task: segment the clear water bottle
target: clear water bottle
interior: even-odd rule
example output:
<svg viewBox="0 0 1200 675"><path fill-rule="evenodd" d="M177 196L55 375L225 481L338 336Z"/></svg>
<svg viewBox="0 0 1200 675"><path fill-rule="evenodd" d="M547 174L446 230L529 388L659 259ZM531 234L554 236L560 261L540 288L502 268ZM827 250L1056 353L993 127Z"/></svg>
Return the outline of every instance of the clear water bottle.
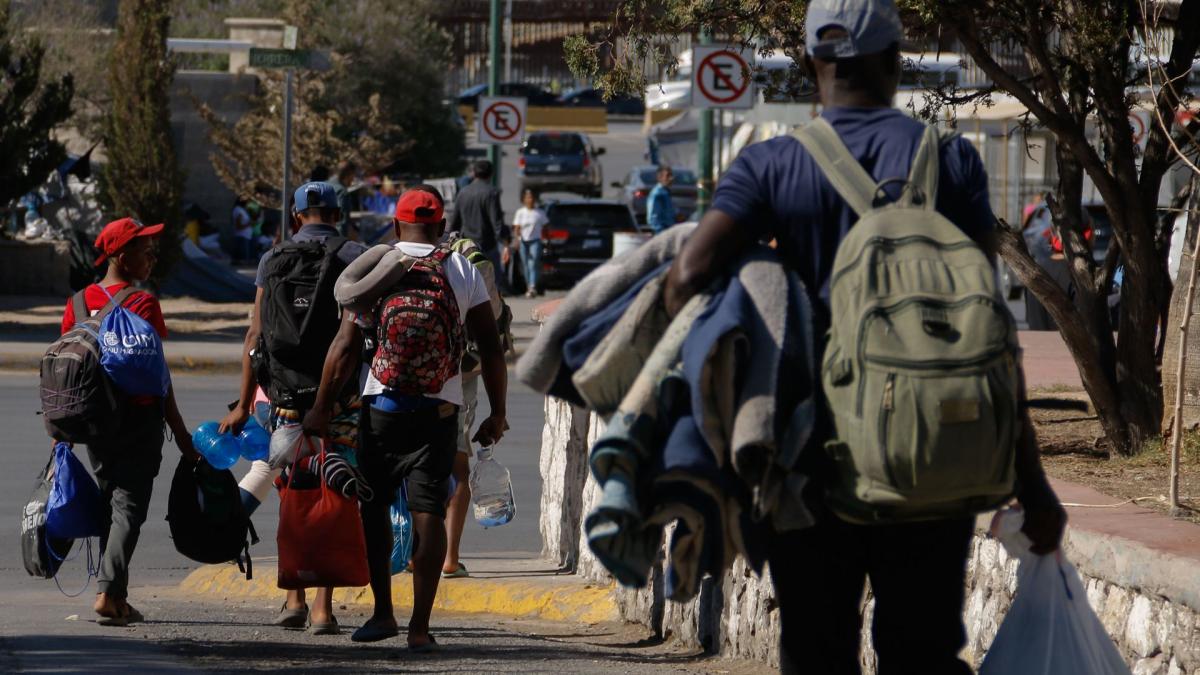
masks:
<svg viewBox="0 0 1200 675"><path fill-rule="evenodd" d="M510 522L515 515L515 504L509 471L492 457L493 448L480 448L477 454L477 462L470 476L470 481L475 518L485 528L496 527Z"/></svg>
<svg viewBox="0 0 1200 675"><path fill-rule="evenodd" d="M237 438L231 433L219 434L219 423L215 421L209 421L201 424L193 433L192 438L193 444L198 452L204 457L211 466L219 470L227 469L233 466L241 456L241 448Z"/></svg>
<svg viewBox="0 0 1200 675"><path fill-rule="evenodd" d="M264 461L268 458L271 434L259 424L253 416L244 425L237 437L239 442L241 456L250 461L260 460Z"/></svg>

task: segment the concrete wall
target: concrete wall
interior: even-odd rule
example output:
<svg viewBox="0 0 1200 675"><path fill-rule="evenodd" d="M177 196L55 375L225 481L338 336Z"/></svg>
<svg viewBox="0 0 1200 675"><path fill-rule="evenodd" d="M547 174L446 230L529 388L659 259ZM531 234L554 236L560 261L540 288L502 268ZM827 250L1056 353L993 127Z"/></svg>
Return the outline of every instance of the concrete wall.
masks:
<svg viewBox="0 0 1200 675"><path fill-rule="evenodd" d="M1110 509L1101 514L1073 513L1064 551L1080 570L1091 603L1136 675L1183 675L1200 672L1200 565L1188 547L1196 548L1199 529L1147 512L1137 514L1131 526L1145 530L1146 537L1114 535L1088 523L1116 521L1129 516ZM697 598L683 604L664 600L659 563L646 589L619 588L615 591L622 618L649 627L663 637L722 656L751 659L777 666L779 630L778 613L768 572L758 579L740 559L721 579L706 579ZM545 551L560 562L570 560L571 531L577 532L574 572L595 583L614 583L591 554L581 533L582 519L599 499L599 489L589 473L578 470L604 426L594 415L556 399L547 398L541 462L543 483L542 524ZM967 655L976 665L983 658L1011 602L1016 583L1017 561L1007 555L998 543L981 535L973 543L969 564L964 617L968 635ZM869 591L864 610L863 672L875 673L875 657L870 645L869 627L873 604ZM1167 549L1150 538L1149 531L1159 529L1162 541L1176 542ZM1092 495L1087 502L1098 503L1102 496ZM560 502L553 495L571 495ZM987 521L981 518L980 533Z"/></svg>
<svg viewBox="0 0 1200 675"><path fill-rule="evenodd" d="M218 178L213 168L210 156L216 149L209 140L209 126L199 115L193 98L208 105L228 123L235 122L250 109L249 100L257 85L256 76L207 71L182 71L177 73L171 86L171 99L172 133L178 159L185 176L184 200L196 203L211 215L213 224L223 228L228 226L234 195Z"/></svg>

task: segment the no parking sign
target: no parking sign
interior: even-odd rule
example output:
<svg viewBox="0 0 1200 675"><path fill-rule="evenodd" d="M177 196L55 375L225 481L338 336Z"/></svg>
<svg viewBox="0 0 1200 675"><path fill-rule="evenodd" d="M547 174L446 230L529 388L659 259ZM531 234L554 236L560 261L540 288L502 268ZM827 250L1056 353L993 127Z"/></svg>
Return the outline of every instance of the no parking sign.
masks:
<svg viewBox="0 0 1200 675"><path fill-rule="evenodd" d="M697 108L745 109L752 108L755 102L755 92L752 79L752 52L731 46L698 46L693 48L692 106Z"/></svg>
<svg viewBox="0 0 1200 675"><path fill-rule="evenodd" d="M479 97L478 137L479 143L492 144L521 144L525 135L527 99L523 97Z"/></svg>

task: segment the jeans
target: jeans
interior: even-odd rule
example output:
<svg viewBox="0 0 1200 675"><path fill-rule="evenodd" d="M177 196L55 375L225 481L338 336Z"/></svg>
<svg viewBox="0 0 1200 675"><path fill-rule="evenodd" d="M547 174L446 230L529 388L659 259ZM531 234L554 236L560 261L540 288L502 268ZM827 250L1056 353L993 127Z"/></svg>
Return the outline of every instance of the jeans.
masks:
<svg viewBox="0 0 1200 675"><path fill-rule="evenodd" d="M103 497L103 518L109 527L100 539L100 570L97 578L99 591L118 600L128 596L128 575L129 565L140 536L140 530L147 517L154 480L159 471L164 440L163 417L158 404L146 406L127 404L118 430L110 439L88 445L88 455Z"/></svg>
<svg viewBox="0 0 1200 675"><path fill-rule="evenodd" d="M520 243L521 257L524 267L526 284L529 291L538 291L540 283L542 240L534 240L530 241L522 240Z"/></svg>
<svg viewBox="0 0 1200 675"><path fill-rule="evenodd" d="M860 674L859 653L861 630L860 602L866 578L870 578L875 604L872 632L880 675L971 675L970 667L956 656L967 640L962 618L966 566L975 518L888 525L853 525L827 513L813 528L775 535L770 543L769 560L780 610L782 673Z"/></svg>

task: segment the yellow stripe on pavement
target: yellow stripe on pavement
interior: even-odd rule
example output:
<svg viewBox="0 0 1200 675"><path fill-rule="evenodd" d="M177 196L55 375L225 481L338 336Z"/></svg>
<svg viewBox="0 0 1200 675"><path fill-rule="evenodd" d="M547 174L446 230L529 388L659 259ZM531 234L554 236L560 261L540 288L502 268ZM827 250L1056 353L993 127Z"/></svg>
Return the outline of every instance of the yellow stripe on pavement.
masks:
<svg viewBox="0 0 1200 675"><path fill-rule="evenodd" d="M472 578L443 579L439 586L434 606L436 610L449 612L487 614L552 621L571 621L590 624L619 619L611 586L600 587L580 581L563 583L560 577L553 583L507 579ZM255 570L255 579L247 581L234 565L208 565L194 571L180 585L181 591L213 599L279 599L284 592L276 585L276 570L272 568ZM392 591L393 602L398 609L412 608L413 599L411 574L393 576ZM335 591L334 603L371 606L373 600L368 588L340 588Z"/></svg>

